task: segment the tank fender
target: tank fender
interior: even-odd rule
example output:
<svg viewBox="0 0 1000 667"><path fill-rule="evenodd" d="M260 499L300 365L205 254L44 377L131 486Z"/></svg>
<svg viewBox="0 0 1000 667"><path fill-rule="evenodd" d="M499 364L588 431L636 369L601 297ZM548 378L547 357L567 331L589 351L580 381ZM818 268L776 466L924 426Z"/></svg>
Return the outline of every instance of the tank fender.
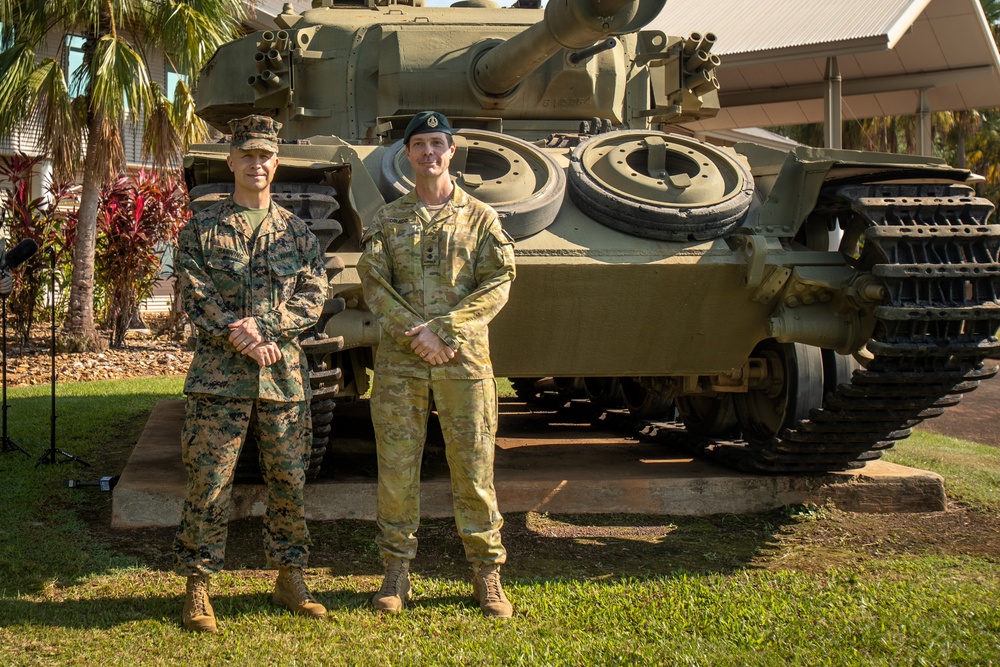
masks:
<svg viewBox="0 0 1000 667"><path fill-rule="evenodd" d="M762 234L786 237L794 237L809 214L814 208L827 175L836 162L832 160L802 161L793 153L788 153L774 183L764 200L757 216L757 228Z"/></svg>

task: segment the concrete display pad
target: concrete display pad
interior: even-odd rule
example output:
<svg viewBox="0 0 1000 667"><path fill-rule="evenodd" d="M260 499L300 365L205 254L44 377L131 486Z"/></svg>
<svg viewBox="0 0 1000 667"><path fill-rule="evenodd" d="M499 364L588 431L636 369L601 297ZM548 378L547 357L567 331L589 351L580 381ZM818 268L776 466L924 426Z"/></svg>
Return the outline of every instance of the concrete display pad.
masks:
<svg viewBox="0 0 1000 667"><path fill-rule="evenodd" d="M924 512L945 510L944 480L937 474L880 461L870 463L861 470L813 476L759 475L743 473L687 456L660 443L633 440L598 425L559 421L562 415L512 402L502 402L495 471L498 500L502 512L615 513L674 515L700 515L761 512L788 505L833 502L843 510L869 512ZM186 474L181 460L180 435L185 405L180 401L161 401L156 405L113 493L113 528L172 526L178 524L185 492ZM358 519L375 520L375 459L367 413L338 407L333 429L337 439L337 464L305 487L308 520ZM422 468L421 515L428 517L452 516L451 492L444 455L433 434ZM259 484L239 484L235 486L233 518L263 515L266 489Z"/></svg>

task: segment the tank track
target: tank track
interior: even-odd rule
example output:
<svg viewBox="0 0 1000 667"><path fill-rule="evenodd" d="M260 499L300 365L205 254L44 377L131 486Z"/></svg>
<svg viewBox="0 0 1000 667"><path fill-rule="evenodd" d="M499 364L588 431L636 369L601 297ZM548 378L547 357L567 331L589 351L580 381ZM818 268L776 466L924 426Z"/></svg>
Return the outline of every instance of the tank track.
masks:
<svg viewBox="0 0 1000 667"><path fill-rule="evenodd" d="M821 408L810 411L810 416L765 442L701 441L699 449L712 457L747 471L777 473L809 473L857 468L910 435L912 427L941 413L998 371L983 364L987 356L995 356L1000 348L996 335L1000 322L1000 225L986 223L994 207L964 185L916 184L841 186L830 193L841 215L849 208L856 224L864 224L858 268L878 278L888 291L886 301L873 309L878 323L868 349L874 356L865 369L854 372L850 383L842 383L826 395ZM658 436L680 437L676 430L668 428Z"/></svg>

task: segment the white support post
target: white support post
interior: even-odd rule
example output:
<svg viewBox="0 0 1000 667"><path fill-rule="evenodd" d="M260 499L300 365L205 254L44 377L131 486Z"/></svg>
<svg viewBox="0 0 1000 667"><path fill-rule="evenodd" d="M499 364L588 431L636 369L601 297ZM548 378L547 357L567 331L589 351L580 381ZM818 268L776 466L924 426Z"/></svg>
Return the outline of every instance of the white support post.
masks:
<svg viewBox="0 0 1000 667"><path fill-rule="evenodd" d="M824 94L824 144L826 148L837 149L842 149L842 80L837 57L833 56L827 58L825 77L826 86Z"/></svg>
<svg viewBox="0 0 1000 667"><path fill-rule="evenodd" d="M926 89L919 90L919 105L918 118L919 132L917 149L919 155L927 157L933 157L932 124L931 114L926 95Z"/></svg>

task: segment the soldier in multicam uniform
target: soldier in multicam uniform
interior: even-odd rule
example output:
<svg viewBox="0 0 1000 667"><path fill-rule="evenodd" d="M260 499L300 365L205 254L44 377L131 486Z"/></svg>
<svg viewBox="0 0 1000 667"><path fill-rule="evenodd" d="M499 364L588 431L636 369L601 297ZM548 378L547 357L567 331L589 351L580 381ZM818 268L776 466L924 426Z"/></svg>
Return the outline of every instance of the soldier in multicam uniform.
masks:
<svg viewBox="0 0 1000 667"><path fill-rule="evenodd" d="M177 573L188 577L182 622L191 630L217 632L217 626L207 592L210 575L222 569L235 465L248 428L254 428L268 494L263 534L268 565L279 570L272 601L304 616L323 617L327 610L311 596L301 573L307 562L310 540L305 520L303 497L306 463L311 445L310 391L304 355L296 336L317 322L325 299L327 282L317 240L305 223L272 201L269 188L277 167L277 132L281 125L268 117L250 116L230 122L232 141L228 162L236 183L233 195L193 217L179 234L177 268L185 309L197 329L197 346L184 388L188 400L182 442L184 463L188 473L187 495L174 545Z"/></svg>
<svg viewBox="0 0 1000 667"><path fill-rule="evenodd" d="M363 254L358 266L367 303L381 325L381 339L377 350L371 404L378 453L377 544L386 566L384 582L372 602L378 611L399 613L410 596L409 564L417 550L420 463L432 401L439 415L451 474L456 524L473 571L474 594L486 616L510 617L513 610L502 589L498 570L507 557L499 535L503 521L497 507L493 471L498 396L489 353L488 324L506 303L515 271L512 239L503 231L495 210L468 195L450 178L448 168L456 149L447 119L439 112L427 111L416 114L404 133L405 151L415 174L416 190L380 209L363 237Z"/></svg>

